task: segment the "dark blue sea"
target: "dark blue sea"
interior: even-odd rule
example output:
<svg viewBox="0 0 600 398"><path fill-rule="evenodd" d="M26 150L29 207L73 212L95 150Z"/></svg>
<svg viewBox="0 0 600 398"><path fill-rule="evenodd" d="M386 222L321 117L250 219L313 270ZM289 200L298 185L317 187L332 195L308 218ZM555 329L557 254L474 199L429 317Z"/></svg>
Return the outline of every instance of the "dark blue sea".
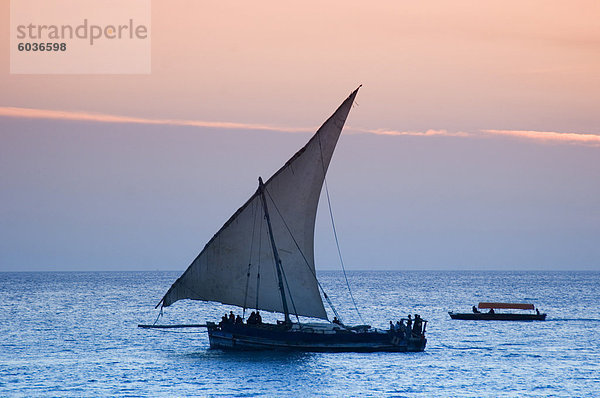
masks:
<svg viewBox="0 0 600 398"><path fill-rule="evenodd" d="M417 313L429 321L427 328L428 346L423 353L290 353L268 352L235 353L209 349L207 334L200 330L148 330L136 328L138 323L153 323L158 313L154 307L180 272L94 272L0 273L0 396L43 397L168 397L207 396L247 397L262 396L304 396L485 397L581 397L600 396L600 272L349 272L348 277L364 321L384 329L390 320ZM470 311L472 304L487 301L532 302L549 315L546 322L480 322L451 320L446 312L453 310ZM216 304L190 301L177 303L166 310L159 323L198 323L219 318L224 312L235 308ZM346 323L360 323L350 301L342 274L338 272L319 272L319 278Z"/></svg>

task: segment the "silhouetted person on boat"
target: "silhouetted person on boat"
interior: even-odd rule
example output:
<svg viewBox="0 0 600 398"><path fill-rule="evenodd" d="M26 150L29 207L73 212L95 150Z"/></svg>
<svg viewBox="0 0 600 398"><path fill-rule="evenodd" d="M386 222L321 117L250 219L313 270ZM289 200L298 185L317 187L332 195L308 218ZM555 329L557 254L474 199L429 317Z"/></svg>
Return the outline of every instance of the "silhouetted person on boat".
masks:
<svg viewBox="0 0 600 398"><path fill-rule="evenodd" d="M389 330L392 331L394 330L394 326L392 321L390 319L389 324Z"/></svg>
<svg viewBox="0 0 600 398"><path fill-rule="evenodd" d="M243 324L243 320L240 315L237 315L235 319L235 324Z"/></svg>
<svg viewBox="0 0 600 398"><path fill-rule="evenodd" d="M537 315L540 315L539 309L537 307L535 310Z"/></svg>
<svg viewBox="0 0 600 398"><path fill-rule="evenodd" d="M412 319L410 313L408 316L407 325L407 327L410 331L412 328Z"/></svg>
<svg viewBox="0 0 600 398"><path fill-rule="evenodd" d="M404 324L404 320L402 319L396 323L396 331L400 337L401 338L403 339L410 336L410 329Z"/></svg>
<svg viewBox="0 0 600 398"><path fill-rule="evenodd" d="M221 327L224 324L228 323L228 318L226 313L225 315L223 315L221 320L219 324Z"/></svg>
<svg viewBox="0 0 600 398"><path fill-rule="evenodd" d="M341 321L336 317L335 316L332 322L333 323L341 326L343 325Z"/></svg>
<svg viewBox="0 0 600 398"><path fill-rule="evenodd" d="M262 323L262 319L260 314L258 310L256 312L256 324L260 324Z"/></svg>
<svg viewBox="0 0 600 398"><path fill-rule="evenodd" d="M419 314L415 314L415 318L412 332L417 336L421 334L422 321Z"/></svg>
<svg viewBox="0 0 600 398"><path fill-rule="evenodd" d="M247 321L248 326L249 325L253 325L256 324L256 313L253 311L252 311Z"/></svg>
<svg viewBox="0 0 600 398"><path fill-rule="evenodd" d="M235 323L235 316L233 312L231 311L230 310L228 321L229 319L229 323Z"/></svg>
<svg viewBox="0 0 600 398"><path fill-rule="evenodd" d="M490 314L495 314L495 312L493 308L489 308L491 309L487 312Z"/></svg>
<svg viewBox="0 0 600 398"><path fill-rule="evenodd" d="M399 338L404 338L406 334L406 327L404 324L404 320L399 320L401 321L397 321L395 325L395 329L396 333L401 337Z"/></svg>
<svg viewBox="0 0 600 398"><path fill-rule="evenodd" d="M473 313L478 314L476 313L480 313L480 312L475 305L474 307L473 305L472 309Z"/></svg>

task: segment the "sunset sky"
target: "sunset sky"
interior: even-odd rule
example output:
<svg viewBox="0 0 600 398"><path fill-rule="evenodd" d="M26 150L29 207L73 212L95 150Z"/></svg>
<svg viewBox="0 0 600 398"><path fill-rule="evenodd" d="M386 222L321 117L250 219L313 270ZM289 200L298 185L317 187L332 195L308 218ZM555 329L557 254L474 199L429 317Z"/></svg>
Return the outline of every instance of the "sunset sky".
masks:
<svg viewBox="0 0 600 398"><path fill-rule="evenodd" d="M362 84L331 165L328 180L341 247L348 269L421 269L600 270L600 1L305 1L300 3L175 0L152 2L150 75L10 75L8 29L0 39L0 271L38 270L184 270L221 225L256 189L258 176L268 177L298 150L352 90ZM317 269L340 269L324 202L321 203L316 230ZM9 26L10 1L1 0L0 25Z"/></svg>

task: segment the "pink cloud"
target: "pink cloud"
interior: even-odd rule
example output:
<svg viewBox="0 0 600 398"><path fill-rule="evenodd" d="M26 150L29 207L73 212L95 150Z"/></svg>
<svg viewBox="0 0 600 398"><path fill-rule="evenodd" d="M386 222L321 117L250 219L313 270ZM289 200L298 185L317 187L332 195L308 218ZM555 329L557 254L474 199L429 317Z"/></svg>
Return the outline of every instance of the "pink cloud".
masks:
<svg viewBox="0 0 600 398"><path fill-rule="evenodd" d="M566 133L542 131L510 130L480 130L483 132L488 134L517 137L540 141L561 143L584 144L595 146L600 146L600 135L589 133Z"/></svg>
<svg viewBox="0 0 600 398"><path fill-rule="evenodd" d="M64 111L9 107L0 107L0 116L22 118L45 119L80 121L88 121L106 123L129 123L138 124L161 125L190 126L228 129L259 130L287 132L312 132L316 129L310 128L299 128L276 126L261 124L195 120L169 119L146 118L114 115L96 113L73 111Z"/></svg>
<svg viewBox="0 0 600 398"><path fill-rule="evenodd" d="M449 132L446 130L436 130L430 129L423 132L415 131L404 131L389 129L362 129L349 127L349 130L355 131L361 133L366 133L380 135L405 136L444 136L461 137L465 137L470 135L469 133L461 132Z"/></svg>
<svg viewBox="0 0 600 398"><path fill-rule="evenodd" d="M84 121L107 123L130 123L137 124L160 125L188 126L227 129L252 130L274 131L296 133L309 133L314 132L316 128L278 126L263 124L194 120L135 117L76 111L63 111L13 107L0 107L0 117ZM486 134L522 138L543 142L578 144L594 146L600 146L600 135L591 133L566 133L542 131L512 130L502 130L486 129L479 131ZM390 129L366 129L347 126L347 131L355 133L398 136L434 137L438 136L449 137L475 137L481 135L465 132L450 132L446 130L406 131Z"/></svg>

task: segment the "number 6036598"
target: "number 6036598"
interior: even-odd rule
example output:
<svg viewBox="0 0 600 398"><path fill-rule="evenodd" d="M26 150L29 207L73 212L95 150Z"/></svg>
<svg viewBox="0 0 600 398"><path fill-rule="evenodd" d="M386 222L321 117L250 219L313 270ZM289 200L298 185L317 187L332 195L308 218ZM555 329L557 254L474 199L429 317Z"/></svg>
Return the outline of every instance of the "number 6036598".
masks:
<svg viewBox="0 0 600 398"><path fill-rule="evenodd" d="M66 43L42 43L34 42L32 43L26 42L24 43L18 43L18 50L21 51L66 51Z"/></svg>

